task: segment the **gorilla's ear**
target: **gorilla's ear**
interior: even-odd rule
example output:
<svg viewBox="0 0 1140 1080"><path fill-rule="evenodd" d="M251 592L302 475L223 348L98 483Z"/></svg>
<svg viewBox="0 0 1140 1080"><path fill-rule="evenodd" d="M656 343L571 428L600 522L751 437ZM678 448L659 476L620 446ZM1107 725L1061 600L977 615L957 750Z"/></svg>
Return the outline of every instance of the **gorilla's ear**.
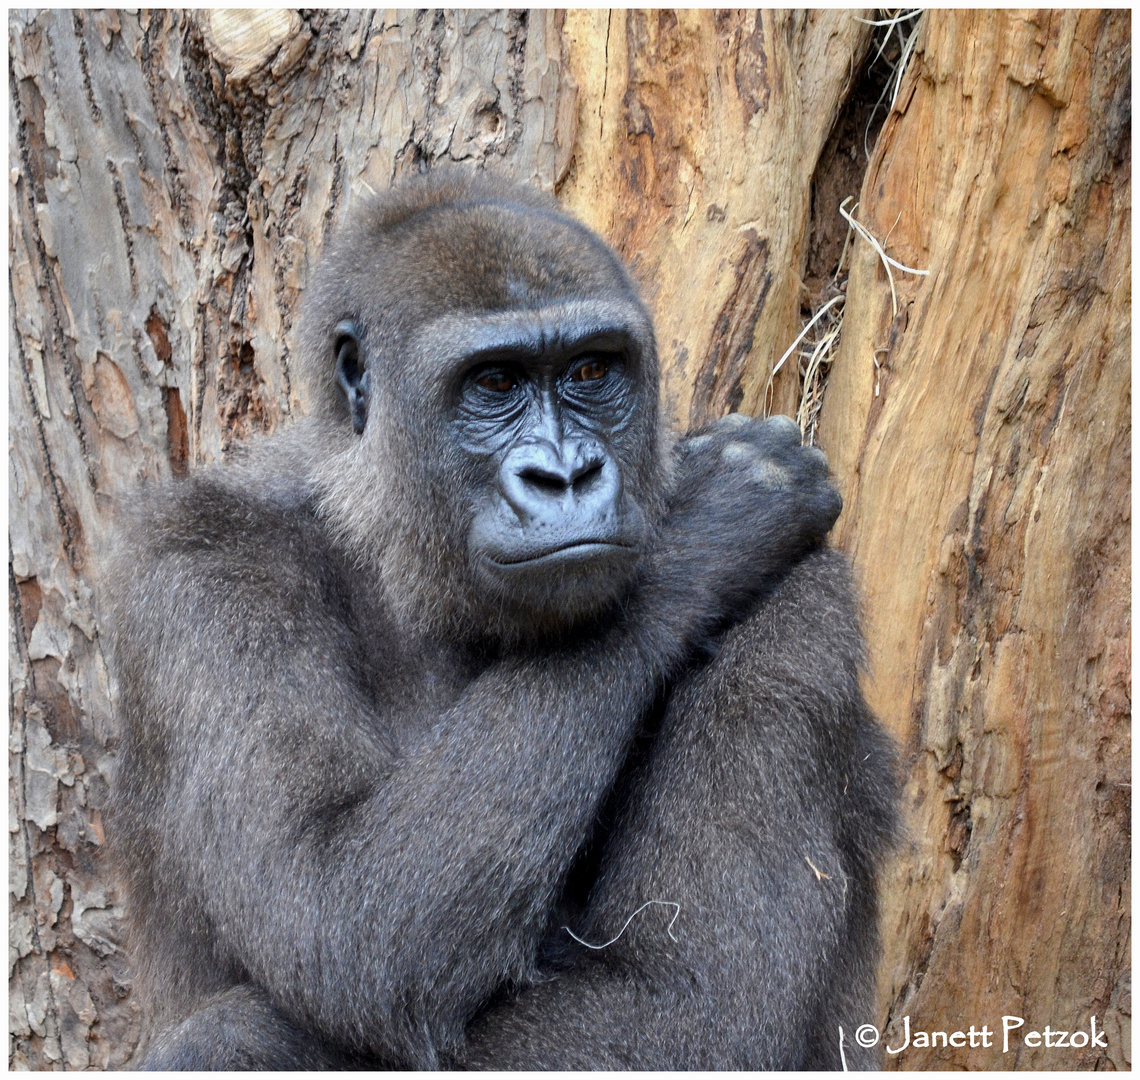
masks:
<svg viewBox="0 0 1140 1080"><path fill-rule="evenodd" d="M337 381L346 394L354 429L358 435L363 432L367 418L369 401L369 374L361 358L360 334L357 324L351 320L345 320L338 324L335 331L336 367Z"/></svg>

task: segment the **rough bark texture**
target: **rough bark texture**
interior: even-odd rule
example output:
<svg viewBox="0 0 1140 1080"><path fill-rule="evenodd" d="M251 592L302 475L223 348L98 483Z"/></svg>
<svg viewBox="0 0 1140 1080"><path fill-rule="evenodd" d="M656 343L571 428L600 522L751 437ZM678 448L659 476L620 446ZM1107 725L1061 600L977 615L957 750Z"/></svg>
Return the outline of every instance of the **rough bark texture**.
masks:
<svg viewBox="0 0 1140 1080"><path fill-rule="evenodd" d="M293 381L294 311L325 237L353 198L424 166L456 161L544 184L624 253L657 315L668 409L682 428L734 408L759 412L770 367L798 332L811 216L821 154L866 54L870 31L849 12L222 12L14 14L10 22L10 167L11 1059L15 1067L118 1067L137 1038L118 887L102 855L102 811L115 744L112 695L99 641L100 577L116 527L115 503L142 480L199 467L304 408ZM933 273L900 282L901 315L892 322L885 278L863 242L856 244L842 345L824 407L821 436L847 491L840 539L856 558L867 593L876 707L909 748L911 842L890 882L882 1018L953 1030L1009 1012L1062 1027L1094 1012L1111 1033L1108 1052L1023 1051L1017 1065L1126 1065L1128 910L1128 428L1129 16L932 13L916 60L873 157L858 212L896 257ZM898 1064L1010 1064L1013 1059L908 1052ZM776 411L794 412L798 381L790 365L773 388Z"/></svg>
<svg viewBox="0 0 1140 1080"><path fill-rule="evenodd" d="M566 18L567 64L578 86L580 123L576 153L559 194L567 206L609 239L632 265L656 317L668 409L681 426L704 423L734 409L758 413L769 371L798 331L812 179L823 146L864 54L869 29L846 12L611 12L598 10L572 12ZM794 412L795 378L780 382L777 412Z"/></svg>
<svg viewBox="0 0 1140 1080"><path fill-rule="evenodd" d="M882 1020L890 1019L890 1047L902 1046L904 1015L914 1030L1000 1029L1003 1014L1025 1017L1027 1029L1089 1030L1091 1014L1107 1033L1108 1049L1004 1048L908 1049L887 1062L903 1068L1128 1068L1130 1059L1130 604L1130 19L1127 11L1050 13L930 12L896 109L883 129L862 187L859 216L901 262L931 271L925 279L895 272L900 311L894 319L886 274L868 244L856 247L840 351L827 390L819 434L846 491L838 542L853 556L864 592L874 680L868 686L871 704L906 747L910 841L887 886Z"/></svg>

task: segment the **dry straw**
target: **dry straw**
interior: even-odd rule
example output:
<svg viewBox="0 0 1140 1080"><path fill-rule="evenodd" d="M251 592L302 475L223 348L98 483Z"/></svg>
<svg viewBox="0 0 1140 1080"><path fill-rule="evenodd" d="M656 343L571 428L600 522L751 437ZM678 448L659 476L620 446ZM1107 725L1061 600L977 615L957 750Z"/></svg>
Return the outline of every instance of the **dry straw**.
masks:
<svg viewBox="0 0 1140 1080"><path fill-rule="evenodd" d="M814 443L829 367L836 354L842 330L847 286L849 254L853 236L858 235L870 244L884 266L891 292L893 316L898 314L898 300L893 271L926 276L930 271L907 266L887 254L885 238L882 242L854 216L859 204L848 207L856 197L849 196L839 205L838 212L848 226L838 264L824 295L834 294L815 309L805 326L770 371L764 394L765 414L770 412L774 378L793 354L797 355L801 392L796 419L807 446ZM899 52L878 100L872 110L872 118L890 91L888 110L896 104L905 70L914 52L922 9L883 10L881 19L858 21L886 29L868 66L877 63L894 36L898 38ZM872 357L877 374L880 367L877 353L885 350L875 350ZM870 118L864 136L864 149L868 158L867 138L871 124ZM879 394L879 381L876 377L875 394Z"/></svg>

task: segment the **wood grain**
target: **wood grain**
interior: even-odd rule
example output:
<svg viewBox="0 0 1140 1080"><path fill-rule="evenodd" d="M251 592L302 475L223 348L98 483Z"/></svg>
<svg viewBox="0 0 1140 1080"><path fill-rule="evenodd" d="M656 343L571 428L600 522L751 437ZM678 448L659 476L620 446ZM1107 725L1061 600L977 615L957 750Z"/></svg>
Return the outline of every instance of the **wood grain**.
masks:
<svg viewBox="0 0 1140 1080"><path fill-rule="evenodd" d="M863 184L858 215L901 263L930 270L925 279L896 273L901 309L893 320L886 274L868 244L857 243L841 346L823 406L820 436L846 491L838 541L853 556L865 596L872 669L868 699L907 748L909 839L887 890L882 1007L893 1047L901 1046L904 1015L915 1029L957 1030L1016 1014L1032 1029L1088 1030L1092 1014L1108 1035L1108 1049L985 1048L908 1050L887 1062L901 1068L1128 1068L1130 1059L1129 748L1130 684L1130 224L1129 15L1086 11L1061 13L931 12L896 109L884 128Z"/></svg>
<svg viewBox="0 0 1140 1080"><path fill-rule="evenodd" d="M568 64L580 91L580 149L559 192L566 205L611 241L628 259L656 316L667 410L681 429L705 423L733 409L760 415L769 371L798 333L812 181L819 156L866 47L869 30L848 11L579 11L567 14ZM779 381L773 412L795 413L795 376Z"/></svg>

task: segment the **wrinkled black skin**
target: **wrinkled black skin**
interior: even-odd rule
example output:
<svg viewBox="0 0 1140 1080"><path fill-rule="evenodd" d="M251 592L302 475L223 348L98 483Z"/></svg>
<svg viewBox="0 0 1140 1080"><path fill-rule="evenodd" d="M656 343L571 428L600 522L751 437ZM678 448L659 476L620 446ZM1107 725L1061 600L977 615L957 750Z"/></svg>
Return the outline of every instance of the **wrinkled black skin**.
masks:
<svg viewBox="0 0 1140 1080"><path fill-rule="evenodd" d="M545 1068L838 1068L838 1024L848 1033L847 1064L875 1064L849 1034L872 1017L877 869L895 828L892 749L860 697L857 613L843 560L821 544L840 508L821 454L802 448L792 423L729 418L670 447L658 432L656 357L649 320L622 266L603 243L535 192L474 179L425 179L389 194L351 218L311 286L301 340L314 414L225 469L205 470L150 495L122 543L111 615L123 730L110 831L129 889L134 961L148 1017L143 1066L179 1069L398 1067Z"/></svg>

